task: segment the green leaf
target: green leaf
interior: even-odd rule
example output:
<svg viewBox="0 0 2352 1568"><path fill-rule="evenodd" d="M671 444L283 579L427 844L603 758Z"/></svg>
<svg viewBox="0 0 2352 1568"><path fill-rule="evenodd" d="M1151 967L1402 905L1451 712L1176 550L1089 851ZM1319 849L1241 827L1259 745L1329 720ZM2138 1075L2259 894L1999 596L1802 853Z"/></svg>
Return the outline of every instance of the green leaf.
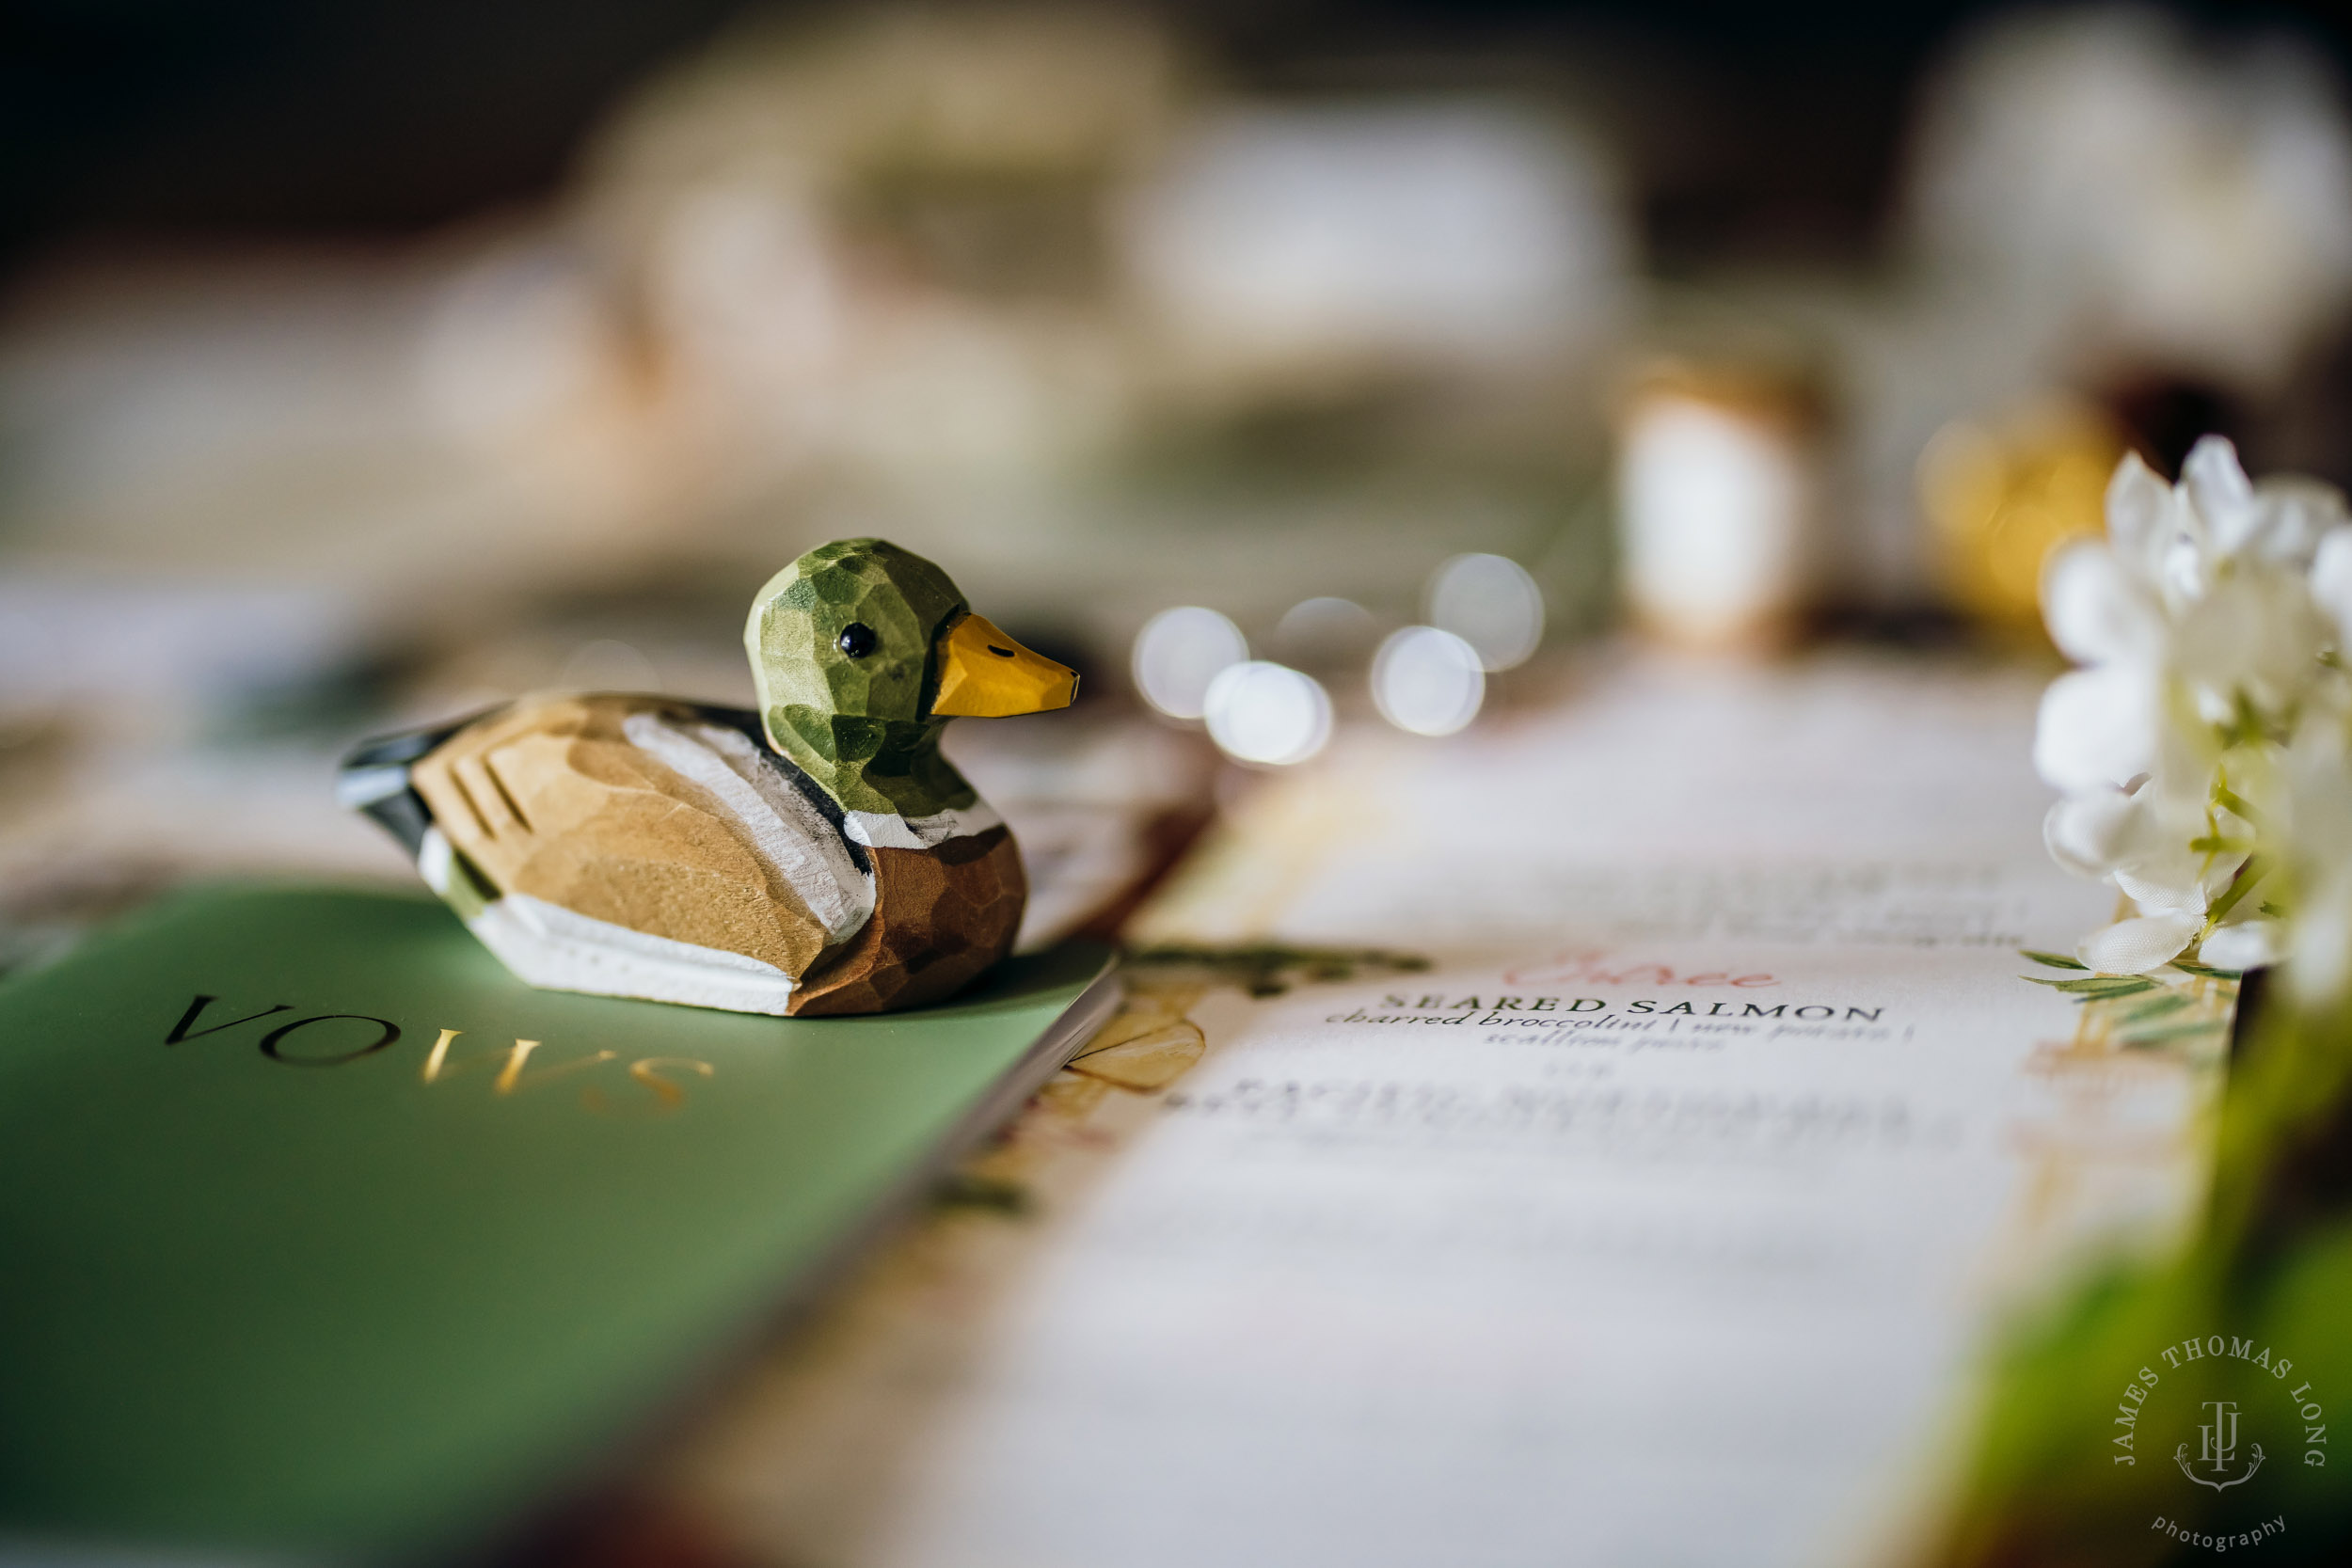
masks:
<svg viewBox="0 0 2352 1568"><path fill-rule="evenodd" d="M2031 960L2048 967L2087 972L2088 966L2074 958L2045 951L2030 949L2019 949L2021 955Z"/></svg>
<svg viewBox="0 0 2352 1568"><path fill-rule="evenodd" d="M2169 1015L2191 1005L2191 998L2177 991L2169 991L2163 995L2138 1005L2124 1014L2122 1022L2129 1025Z"/></svg>
<svg viewBox="0 0 2352 1568"><path fill-rule="evenodd" d="M2234 980L2242 978L2243 972L2217 968L2195 961L2175 958L2171 966L2199 977Z"/></svg>
<svg viewBox="0 0 2352 1568"><path fill-rule="evenodd" d="M2223 1029L2222 1021L2208 1020L2155 1028L2145 1031L2131 1031L2118 1035L2119 1043L2131 1048L2144 1048L2210 1035Z"/></svg>
<svg viewBox="0 0 2352 1568"><path fill-rule="evenodd" d="M2089 1000L2136 994L2157 988L2158 983L2141 976L2090 975L2071 979L2054 979L2042 976L2026 975L2021 978Z"/></svg>
<svg viewBox="0 0 2352 1568"><path fill-rule="evenodd" d="M2270 864L2260 856L2249 856L2236 872L2231 884L2208 909L2204 930L2209 934L2268 872Z"/></svg>

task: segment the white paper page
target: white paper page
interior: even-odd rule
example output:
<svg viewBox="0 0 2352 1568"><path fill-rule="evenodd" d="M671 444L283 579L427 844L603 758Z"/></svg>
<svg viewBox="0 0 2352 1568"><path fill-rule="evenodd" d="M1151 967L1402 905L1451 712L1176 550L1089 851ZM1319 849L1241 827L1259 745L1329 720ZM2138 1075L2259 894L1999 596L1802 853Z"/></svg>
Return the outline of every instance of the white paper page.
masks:
<svg viewBox="0 0 2352 1568"><path fill-rule="evenodd" d="M1354 942L1466 951L1584 937L1724 935L1798 942L2012 946L2035 933L2063 949L2109 912L2113 893L2062 876L2042 849L2041 821L2052 798L2028 763L2038 683L2020 673L1966 675L1918 664L1836 663L1793 672L1629 666L1549 716L1437 742L1370 728L1348 735L1311 772L1281 780L1143 921L1138 940Z"/></svg>
<svg viewBox="0 0 2352 1568"><path fill-rule="evenodd" d="M2066 948L2107 911L2109 895L2052 870L2038 843L2045 795L2026 765L2034 690L2028 680L1832 665L1756 676L1628 670L1549 719L1445 744L1355 736L1323 767L1276 783L1143 923L1146 941L1368 945L1431 955L1431 970L1301 986L1266 1001L1214 990L1190 1009L1209 1049L1041 1229L943 1365L898 1371L924 1386L882 1481L865 1480L855 1528L810 1534L791 1515L826 1512L821 1487L761 1491L757 1441L728 1453L739 1515L797 1539L794 1560L960 1568L1205 1564L1809 1564L1870 1560L1917 1519L1995 1310L2101 1238L2163 1235L2202 1190L2198 1116L2216 1082L2219 1027L2190 1046L2124 1052L2071 999L2024 980L2020 945ZM855 1398L895 1399L885 1359ZM2207 984L2194 1016L2227 1016Z"/></svg>

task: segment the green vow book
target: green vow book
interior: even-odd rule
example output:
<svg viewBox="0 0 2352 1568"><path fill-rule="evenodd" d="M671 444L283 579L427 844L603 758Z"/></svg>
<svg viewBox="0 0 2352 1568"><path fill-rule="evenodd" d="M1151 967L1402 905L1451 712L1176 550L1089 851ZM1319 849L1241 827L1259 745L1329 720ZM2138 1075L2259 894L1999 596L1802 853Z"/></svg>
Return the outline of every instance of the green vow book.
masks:
<svg viewBox="0 0 2352 1568"><path fill-rule="evenodd" d="M956 1003L901 1015L797 1021L532 990L514 979L437 901L356 891L235 889L181 895L50 968L0 986L0 1554L52 1542L372 1560L438 1554L480 1542L581 1476L649 1414L716 1369L948 1156L1015 1109L1116 1004L1106 948L1086 946L1008 962Z"/></svg>

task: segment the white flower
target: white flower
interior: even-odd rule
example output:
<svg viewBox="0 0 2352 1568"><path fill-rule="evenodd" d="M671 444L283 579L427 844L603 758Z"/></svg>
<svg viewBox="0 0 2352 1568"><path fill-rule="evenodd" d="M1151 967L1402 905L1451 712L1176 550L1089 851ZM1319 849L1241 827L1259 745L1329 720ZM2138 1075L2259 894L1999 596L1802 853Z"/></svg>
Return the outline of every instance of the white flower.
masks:
<svg viewBox="0 0 2352 1568"><path fill-rule="evenodd" d="M2077 946L2076 957L2092 970L2105 974L2137 974L2161 967L2179 956L2196 938L2203 921L2200 913L2169 912L2122 920L2090 934Z"/></svg>
<svg viewBox="0 0 2352 1568"><path fill-rule="evenodd" d="M2143 822L2142 804L2122 789L2090 791L2058 800L2044 818L2044 842L2053 859L2072 874L2094 880L2105 880L2130 852Z"/></svg>
<svg viewBox="0 0 2352 1568"><path fill-rule="evenodd" d="M2146 974L2197 950L2208 964L2238 970L2291 956L2303 984L2325 995L2352 981L2352 681L2338 652L2352 637L2352 526L2341 493L2305 479L2249 482L2228 441L2208 436L2190 451L2178 484L2169 485L2135 455L2120 464L2107 491L2108 537L2058 552L2043 573L2044 612L2057 645L2084 666L2052 683L2040 710L2033 758L2042 777L2064 795L2044 819L2045 846L2069 872L2111 882L2133 905L2129 916L2085 938L2077 957L2102 974ZM2297 889L2311 890L2305 917L2293 914Z"/></svg>
<svg viewBox="0 0 2352 1568"><path fill-rule="evenodd" d="M2072 794L2118 787L2153 768L2157 755L2160 688L2146 671L2121 664L2071 673L2052 684L2041 703L2033 761L2044 781Z"/></svg>
<svg viewBox="0 0 2352 1568"><path fill-rule="evenodd" d="M2204 962L2222 969L2243 971L2275 964L2287 956L2287 933L2284 922L2269 919L2257 919L2220 926L2202 941L2200 956Z"/></svg>
<svg viewBox="0 0 2352 1568"><path fill-rule="evenodd" d="M2352 527L2336 527L2327 531L2316 549L2310 580L2313 599L2318 610L2328 617L2337 644L2340 648L2352 640Z"/></svg>
<svg viewBox="0 0 2352 1568"><path fill-rule="evenodd" d="M2265 901L2288 908L2290 916L2283 941L2296 990L2308 1000L2322 1001L2342 993L2352 979L2352 723L2342 711L2321 713L2305 723L2287 746L2279 769L2276 830L2283 878L2293 889Z"/></svg>
<svg viewBox="0 0 2352 1568"><path fill-rule="evenodd" d="M2161 653L2165 628L2164 606L2110 546L2086 541L2064 547L2053 555L2045 569L2042 588L2049 627L2061 651L2081 663L2092 665L2153 657ZM2127 478L2121 470L2110 491L2110 512L2114 507L2114 492ZM2138 463L2136 456L2125 458L2126 466Z"/></svg>
<svg viewBox="0 0 2352 1568"><path fill-rule="evenodd" d="M2323 1002L2341 995L2352 980L2352 878L2339 877L2310 897L2296 916L2287 948L2290 961L2287 967L2296 993L2307 1001Z"/></svg>

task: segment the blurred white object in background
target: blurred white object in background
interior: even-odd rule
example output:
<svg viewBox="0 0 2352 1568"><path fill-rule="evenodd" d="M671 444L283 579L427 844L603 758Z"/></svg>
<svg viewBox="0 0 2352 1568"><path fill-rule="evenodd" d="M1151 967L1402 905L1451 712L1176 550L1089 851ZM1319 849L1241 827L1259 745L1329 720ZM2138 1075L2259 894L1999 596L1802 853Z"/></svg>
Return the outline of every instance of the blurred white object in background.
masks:
<svg viewBox="0 0 2352 1568"><path fill-rule="evenodd" d="M1301 361L1315 365L1388 357L1492 360L1539 356L1596 334L1616 305L1629 249L1613 170L1596 150L1552 120L1493 100L1334 107L1234 108L1202 122L1128 203L1121 233L1130 269L1149 304L1190 353L1248 368Z"/></svg>
<svg viewBox="0 0 2352 1568"><path fill-rule="evenodd" d="M1248 641L1230 619L1205 607L1186 606L1163 610L1148 621L1135 638L1131 668L1136 689L1152 707L1171 718L1195 721L1204 717L1210 686L1222 672L1248 658Z"/></svg>
<svg viewBox="0 0 2352 1568"><path fill-rule="evenodd" d="M453 435L485 444L576 417L580 407L608 395L627 356L603 291L582 254L557 243L525 243L494 247L442 283L419 334L417 372L427 410Z"/></svg>
<svg viewBox="0 0 2352 1568"><path fill-rule="evenodd" d="M1325 689L1310 675L1270 661L1248 661L1228 666L1211 682L1203 701L1209 736L1225 753L1246 763L1285 767L1304 761L1322 751L1332 731L1332 707Z"/></svg>
<svg viewBox="0 0 2352 1568"><path fill-rule="evenodd" d="M849 8L817 19L772 14L748 16L695 55L638 87L591 151L592 179L612 223L634 230L646 210L715 178L801 189L813 174L824 198L848 195L877 177L900 182L955 176L1097 172L1123 166L1158 139L1183 100L1179 54L1165 26L1145 13L1105 8L1016 4L986 8Z"/></svg>
<svg viewBox="0 0 2352 1568"><path fill-rule="evenodd" d="M765 181L715 179L681 191L643 235L640 275L644 315L662 356L662 371L687 425L753 467L774 470L801 457L812 438L845 332L841 291L823 223L804 186L787 170L769 170Z"/></svg>
<svg viewBox="0 0 2352 1568"><path fill-rule="evenodd" d="M1785 637L1804 605L1813 547L1817 486L1799 405L1762 384L1671 372L1653 377L1631 399L1623 421L1617 473L1623 584L1631 608L1644 627L1672 643L1707 650L1768 646Z"/></svg>
<svg viewBox="0 0 2352 1568"><path fill-rule="evenodd" d="M665 485L657 434L645 420L647 394L623 319L592 253L558 234L535 233L492 241L433 286L416 334L412 393L430 426L458 448L444 462L474 468L485 485L564 519L575 515L603 516L631 527Z"/></svg>
<svg viewBox="0 0 2352 1568"><path fill-rule="evenodd" d="M2026 320L2050 319L2078 356L2119 358L2258 390L2276 383L2315 334L2339 318L2352 293L2352 139L2338 92L2316 50L2281 37L2227 48L2155 10L2103 9L2010 19L1984 31L1961 54L1924 114L1912 182L1913 232L1927 260L1960 283L2019 300Z"/></svg>
<svg viewBox="0 0 2352 1568"><path fill-rule="evenodd" d="M1428 623L1458 637L1474 650L1485 672L1513 669L1531 657L1541 641L1545 621L1545 599L1532 576L1517 562L1499 555L1478 553L1456 556L1444 562L1431 579L1425 603Z"/></svg>
<svg viewBox="0 0 2352 1568"><path fill-rule="evenodd" d="M979 483L1047 481L1122 433L1131 368L1109 323L1105 195L1149 157L1182 101L1176 49L1157 22L1104 8L1008 8L852 9L820 20L754 18L642 88L599 138L575 201L574 219L604 247L644 328L672 426L691 443L722 501L822 472L928 493Z"/></svg>
<svg viewBox="0 0 2352 1568"><path fill-rule="evenodd" d="M1392 725L1411 733L1434 736L1454 734L1472 721L1484 702L1485 680L1480 655L1472 645L1451 631L1425 625L1403 628L1386 639L1374 658L1370 684L1376 707Z"/></svg>

